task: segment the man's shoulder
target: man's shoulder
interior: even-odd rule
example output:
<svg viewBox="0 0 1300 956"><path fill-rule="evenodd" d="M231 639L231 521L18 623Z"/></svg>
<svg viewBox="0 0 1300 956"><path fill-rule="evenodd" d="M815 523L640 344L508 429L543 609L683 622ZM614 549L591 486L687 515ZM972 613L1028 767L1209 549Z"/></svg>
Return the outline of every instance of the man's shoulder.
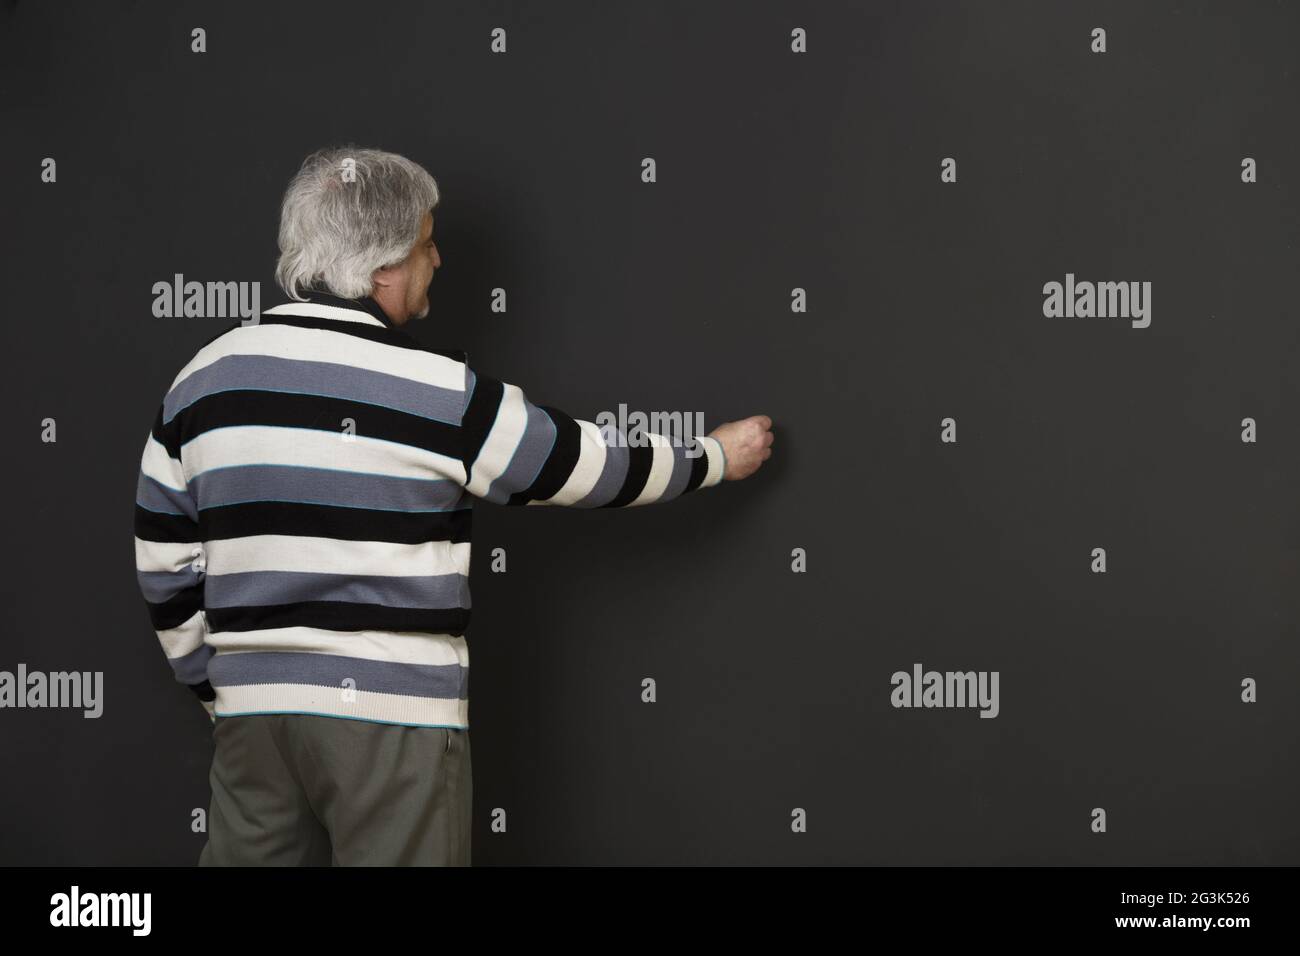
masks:
<svg viewBox="0 0 1300 956"><path fill-rule="evenodd" d="M244 329L279 327L295 327L336 333L443 357L461 363L467 363L467 352L461 349L429 346L419 341L403 330L388 327L350 322L346 323L292 314L269 316L264 314L252 322L237 322L215 333L200 345L196 352L201 352L224 337Z"/></svg>
<svg viewBox="0 0 1300 956"><path fill-rule="evenodd" d="M191 358L175 375L168 389L169 394L198 371L210 369L219 377L226 372L216 372L216 363L225 358L238 360L268 356L278 359L326 360L345 365L357 365L377 371L405 370L398 373L447 388L455 388L467 377L468 357L464 349L428 346L402 330L365 324L336 322L290 315L263 316L252 322L237 322L214 333L199 345ZM294 340L261 339L261 331L291 328L327 333L338 344L319 350ZM373 351L374 346L390 347L392 351ZM355 347L358 342L370 343L359 352ZM346 343L336 339L335 335L348 338Z"/></svg>
<svg viewBox="0 0 1300 956"><path fill-rule="evenodd" d="M401 330L387 329L388 334L392 337L395 343L399 343L407 347L426 352L462 363L467 363L467 353L463 350L448 348L431 347L420 342L408 333Z"/></svg>
<svg viewBox="0 0 1300 956"><path fill-rule="evenodd" d="M298 314L291 310L286 313L269 316L265 312L260 320L260 324L282 324L317 329L361 338L380 343L431 354L463 363L467 362L467 354L464 350L430 346L421 342L404 330L388 324L383 325L350 321L340 321L332 318ZM295 303L289 302L284 304L291 307Z"/></svg>

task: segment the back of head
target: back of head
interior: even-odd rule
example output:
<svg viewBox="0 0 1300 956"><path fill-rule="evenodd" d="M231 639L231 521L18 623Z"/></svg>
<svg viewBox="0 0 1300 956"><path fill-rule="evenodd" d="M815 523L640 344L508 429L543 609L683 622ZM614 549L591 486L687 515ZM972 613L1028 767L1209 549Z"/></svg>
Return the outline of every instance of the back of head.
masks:
<svg viewBox="0 0 1300 956"><path fill-rule="evenodd" d="M276 280L290 298L301 300L305 291L319 289L351 300L371 294L374 271L403 261L419 236L423 216L440 202L436 181L425 169L403 156L375 149L345 146L319 150L308 156L288 186L282 202Z"/></svg>

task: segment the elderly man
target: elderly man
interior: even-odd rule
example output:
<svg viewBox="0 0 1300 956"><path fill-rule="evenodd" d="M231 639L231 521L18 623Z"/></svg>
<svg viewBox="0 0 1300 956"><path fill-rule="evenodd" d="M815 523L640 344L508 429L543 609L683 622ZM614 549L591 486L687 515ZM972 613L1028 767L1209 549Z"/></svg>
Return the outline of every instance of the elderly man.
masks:
<svg viewBox="0 0 1300 956"><path fill-rule="evenodd" d="M201 865L470 864L471 778L467 692L471 505L476 498L507 505L622 507L660 502L754 473L771 454L771 420L761 415L722 425L691 445L649 432L643 442L529 401L520 389L470 367L463 352L424 347L401 328L429 312L428 286L441 261L431 233L439 189L427 171L403 156L348 147L315 152L292 179L282 202L277 279L290 300L211 339L175 377L157 413L143 453L134 515L138 577L155 629L178 680L192 688L214 719L212 801Z"/></svg>

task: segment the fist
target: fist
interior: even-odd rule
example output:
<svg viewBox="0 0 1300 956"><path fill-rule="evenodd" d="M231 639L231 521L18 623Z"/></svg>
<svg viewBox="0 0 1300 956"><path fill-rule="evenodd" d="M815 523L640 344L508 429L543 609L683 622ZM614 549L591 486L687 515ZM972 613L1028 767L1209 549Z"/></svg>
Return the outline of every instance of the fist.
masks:
<svg viewBox="0 0 1300 956"><path fill-rule="evenodd" d="M723 476L724 480L740 480L752 475L772 454L771 448L774 438L771 419L765 415L756 415L741 420L723 423L707 436L718 440L723 447L726 459L726 466Z"/></svg>

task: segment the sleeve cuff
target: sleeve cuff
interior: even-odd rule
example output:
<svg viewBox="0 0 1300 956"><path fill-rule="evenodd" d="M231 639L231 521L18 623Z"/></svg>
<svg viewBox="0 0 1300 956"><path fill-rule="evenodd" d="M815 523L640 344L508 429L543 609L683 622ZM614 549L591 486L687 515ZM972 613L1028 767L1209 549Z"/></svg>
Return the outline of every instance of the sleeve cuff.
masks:
<svg viewBox="0 0 1300 956"><path fill-rule="evenodd" d="M725 453L721 444L717 439L707 436L700 436L698 440L703 445L708 462L708 470L699 487L706 488L719 484L722 480L725 472L726 462Z"/></svg>

